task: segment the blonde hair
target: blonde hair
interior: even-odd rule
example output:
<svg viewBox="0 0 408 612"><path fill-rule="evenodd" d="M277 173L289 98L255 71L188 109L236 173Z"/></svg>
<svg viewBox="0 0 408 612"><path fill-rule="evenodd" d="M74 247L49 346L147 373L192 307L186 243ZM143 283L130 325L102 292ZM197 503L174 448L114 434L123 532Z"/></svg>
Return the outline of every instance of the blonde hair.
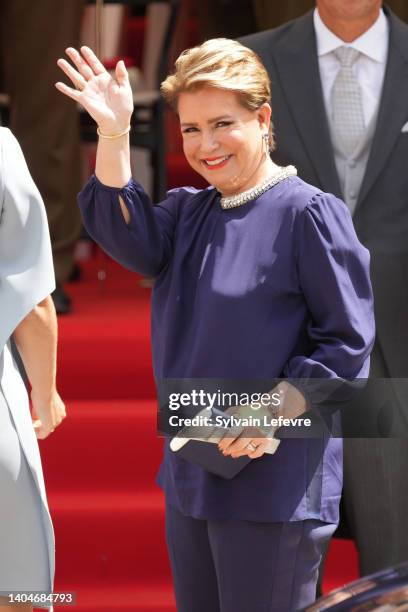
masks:
<svg viewBox="0 0 408 612"><path fill-rule="evenodd" d="M161 91L165 100L177 111L177 107L179 95L184 92L192 92L204 87L210 87L235 92L241 104L249 110L258 110L265 102L270 103L271 95L269 76L262 62L256 53L234 40L223 38L209 39L201 45L183 51L175 63L175 71L164 80L161 85ZM271 121L269 131L269 147L271 151L274 147L273 126Z"/></svg>

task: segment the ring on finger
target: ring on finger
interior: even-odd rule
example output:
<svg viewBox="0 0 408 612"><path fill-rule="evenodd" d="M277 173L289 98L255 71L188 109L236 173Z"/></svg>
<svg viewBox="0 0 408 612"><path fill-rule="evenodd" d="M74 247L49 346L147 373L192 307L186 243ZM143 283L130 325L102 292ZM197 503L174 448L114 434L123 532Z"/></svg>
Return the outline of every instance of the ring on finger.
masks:
<svg viewBox="0 0 408 612"><path fill-rule="evenodd" d="M247 449L251 452L255 452L257 450L258 446L257 446L251 442L246 446L246 450Z"/></svg>

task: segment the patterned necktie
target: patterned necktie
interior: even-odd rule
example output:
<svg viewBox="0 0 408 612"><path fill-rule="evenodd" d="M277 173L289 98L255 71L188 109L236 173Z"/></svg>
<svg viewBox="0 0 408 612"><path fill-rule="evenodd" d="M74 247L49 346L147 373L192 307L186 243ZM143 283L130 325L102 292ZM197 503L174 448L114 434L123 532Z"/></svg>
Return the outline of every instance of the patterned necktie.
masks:
<svg viewBox="0 0 408 612"><path fill-rule="evenodd" d="M347 156L351 155L362 138L365 130L361 88L353 71L353 65L359 56L360 52L350 47L344 46L337 49L333 52L341 64L339 71L335 79L331 95L332 111L332 126L333 132L336 142Z"/></svg>

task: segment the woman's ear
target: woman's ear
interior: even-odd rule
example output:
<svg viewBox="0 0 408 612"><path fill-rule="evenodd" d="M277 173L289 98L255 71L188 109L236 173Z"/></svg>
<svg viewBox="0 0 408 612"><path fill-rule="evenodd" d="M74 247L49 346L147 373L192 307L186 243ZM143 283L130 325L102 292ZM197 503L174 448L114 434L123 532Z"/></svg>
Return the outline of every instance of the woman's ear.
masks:
<svg viewBox="0 0 408 612"><path fill-rule="evenodd" d="M271 119L271 107L269 103L265 102L258 110L258 119L261 129L266 130L267 130L268 132Z"/></svg>

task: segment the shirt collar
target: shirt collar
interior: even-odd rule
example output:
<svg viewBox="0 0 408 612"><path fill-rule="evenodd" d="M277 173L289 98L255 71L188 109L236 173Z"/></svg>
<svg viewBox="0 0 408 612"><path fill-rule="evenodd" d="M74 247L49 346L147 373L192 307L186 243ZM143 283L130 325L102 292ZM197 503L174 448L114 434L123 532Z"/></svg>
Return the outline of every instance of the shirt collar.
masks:
<svg viewBox="0 0 408 612"><path fill-rule="evenodd" d="M327 54L339 47L345 45L350 46L375 61L382 63L386 63L388 44L388 22L382 9L381 8L379 16L371 27L359 37L350 43L346 43L338 37L325 25L320 16L316 7L313 14L317 46L317 52L319 57Z"/></svg>

